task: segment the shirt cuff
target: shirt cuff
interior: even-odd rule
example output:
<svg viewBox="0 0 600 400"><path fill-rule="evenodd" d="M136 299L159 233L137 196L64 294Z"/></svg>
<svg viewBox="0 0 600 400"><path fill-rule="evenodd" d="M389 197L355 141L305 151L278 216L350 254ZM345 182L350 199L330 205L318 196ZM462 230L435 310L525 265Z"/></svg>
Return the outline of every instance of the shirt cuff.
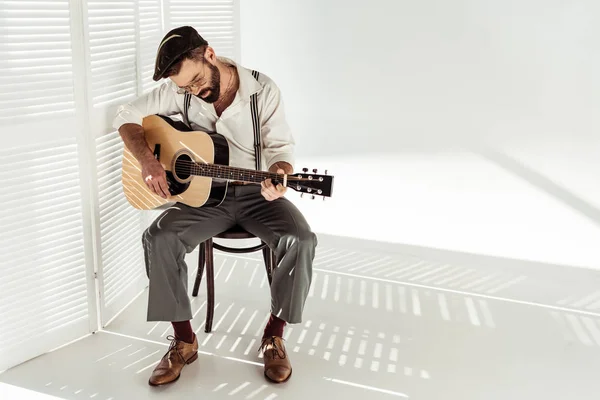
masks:
<svg viewBox="0 0 600 400"><path fill-rule="evenodd" d="M112 125L115 130L117 130L123 125L127 123L132 123L142 125L143 117L141 113L129 105L123 105L118 108Z"/></svg>
<svg viewBox="0 0 600 400"><path fill-rule="evenodd" d="M292 153L279 153L281 154L276 154L268 163L267 168L270 169L272 165L273 165L278 162L285 162L291 165L294 170L294 165L295 161L294 156Z"/></svg>

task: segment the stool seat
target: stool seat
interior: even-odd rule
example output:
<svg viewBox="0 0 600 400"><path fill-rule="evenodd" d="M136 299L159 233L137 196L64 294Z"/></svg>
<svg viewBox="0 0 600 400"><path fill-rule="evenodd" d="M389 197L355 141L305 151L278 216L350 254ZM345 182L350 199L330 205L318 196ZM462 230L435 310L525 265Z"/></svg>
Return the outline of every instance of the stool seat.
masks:
<svg viewBox="0 0 600 400"><path fill-rule="evenodd" d="M224 232L218 234L214 237L220 238L229 239L248 239L255 238L255 235L248 232L238 225L236 225Z"/></svg>

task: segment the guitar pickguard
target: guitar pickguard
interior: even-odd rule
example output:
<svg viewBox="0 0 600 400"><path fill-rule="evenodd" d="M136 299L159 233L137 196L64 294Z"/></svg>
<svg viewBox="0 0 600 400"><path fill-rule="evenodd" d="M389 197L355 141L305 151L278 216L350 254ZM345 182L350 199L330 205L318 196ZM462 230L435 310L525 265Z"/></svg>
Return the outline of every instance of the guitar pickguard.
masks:
<svg viewBox="0 0 600 400"><path fill-rule="evenodd" d="M169 191L171 195L177 195L181 194L187 190L190 185L190 182L182 183L176 180L171 171L166 171L167 181L167 182L169 186Z"/></svg>

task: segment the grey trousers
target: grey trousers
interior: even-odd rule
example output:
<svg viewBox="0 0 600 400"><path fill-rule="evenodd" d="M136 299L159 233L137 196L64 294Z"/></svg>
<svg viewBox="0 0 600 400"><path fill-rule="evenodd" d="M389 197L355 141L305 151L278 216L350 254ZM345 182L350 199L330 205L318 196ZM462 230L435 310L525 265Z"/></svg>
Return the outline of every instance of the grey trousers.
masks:
<svg viewBox="0 0 600 400"><path fill-rule="evenodd" d="M260 185L229 186L225 201L219 207L191 207L179 202L162 213L143 234L142 238L147 276L149 280L148 321L183 321L193 319L188 291L188 270L184 257L204 241L224 231L237 224L265 242L275 253L277 265L273 272L271 288L271 312L290 324L300 323L312 278L312 263L314 258L317 239L303 216L293 203L283 197L270 202L264 199L260 192Z"/></svg>

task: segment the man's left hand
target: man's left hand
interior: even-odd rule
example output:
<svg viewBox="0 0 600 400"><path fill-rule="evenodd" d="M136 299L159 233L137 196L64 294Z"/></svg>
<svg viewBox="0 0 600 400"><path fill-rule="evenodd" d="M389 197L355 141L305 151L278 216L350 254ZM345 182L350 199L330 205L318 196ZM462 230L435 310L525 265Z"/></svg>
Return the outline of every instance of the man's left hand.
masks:
<svg viewBox="0 0 600 400"><path fill-rule="evenodd" d="M280 182L277 186L273 185L271 178L266 180L261 182L261 193L267 201L272 201L284 196L287 191L287 187L284 187ZM282 169L277 169L277 174L285 174L285 171Z"/></svg>

